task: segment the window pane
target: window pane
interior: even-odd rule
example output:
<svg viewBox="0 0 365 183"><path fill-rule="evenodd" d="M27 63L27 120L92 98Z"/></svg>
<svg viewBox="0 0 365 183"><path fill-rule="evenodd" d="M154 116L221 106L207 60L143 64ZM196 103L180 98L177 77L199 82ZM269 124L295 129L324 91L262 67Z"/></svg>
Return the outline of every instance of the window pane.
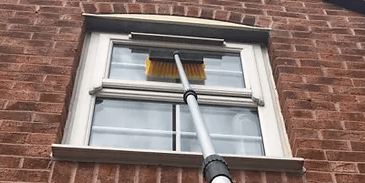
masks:
<svg viewBox="0 0 365 183"><path fill-rule="evenodd" d="M172 150L173 139L172 130L172 115L173 113L171 104L166 104L146 102L138 102L104 99L97 99L97 103L95 106L93 121L89 144L93 146L98 146L121 147L127 148L148 149Z"/></svg>
<svg viewBox="0 0 365 183"><path fill-rule="evenodd" d="M230 154L251 155L256 155L260 156L265 154L264 153L262 143L260 140L250 140L228 139L222 139L212 138L212 142L215 149L217 153ZM196 136L188 136L182 135L181 140L181 149L182 151L193 152L201 152L200 146L198 140Z"/></svg>
<svg viewBox="0 0 365 183"><path fill-rule="evenodd" d="M261 137L259 121L258 117L257 110L253 108L222 107L200 106L200 110L209 132L213 134L240 135ZM180 109L181 111L180 119L181 123L181 131L186 132L195 132L195 128L194 126L192 117L190 113L187 105L181 105Z"/></svg>
<svg viewBox="0 0 365 183"><path fill-rule="evenodd" d="M172 113L172 105L170 104L155 103L149 102L127 101L121 100L99 99L101 102L95 105L94 115L93 120L93 125L97 126L118 127L125 128L154 129L159 130L164 130L171 131Z"/></svg>
<svg viewBox="0 0 365 183"><path fill-rule="evenodd" d="M108 132L96 131L91 134L90 140L90 146L99 146L114 147L127 148L144 149L167 150L172 150L172 136L167 134L155 134L133 133L129 133L117 134Z"/></svg>
<svg viewBox="0 0 365 183"><path fill-rule="evenodd" d="M244 87L244 82L241 62L239 54L225 53L201 51L179 50L182 55L196 56L203 59L205 66L206 80L199 81L195 80L191 80L191 84L195 84L211 86L228 87L240 88ZM164 82L179 83L179 79L173 79L162 76L160 77L147 77L145 64L150 52L152 51L165 52L171 52L175 51L174 49L141 47L134 46L114 45L112 51L109 78L114 79L148 81L155 81ZM162 70L167 70L164 66ZM184 56L182 56L182 60L184 60Z"/></svg>

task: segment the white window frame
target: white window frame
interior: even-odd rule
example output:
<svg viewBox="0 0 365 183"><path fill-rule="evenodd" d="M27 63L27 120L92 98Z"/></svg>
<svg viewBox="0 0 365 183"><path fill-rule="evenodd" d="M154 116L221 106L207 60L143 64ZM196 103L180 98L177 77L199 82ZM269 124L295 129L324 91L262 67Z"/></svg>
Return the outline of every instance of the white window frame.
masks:
<svg viewBox="0 0 365 183"><path fill-rule="evenodd" d="M128 159L110 160L108 156L102 156L101 161L113 161L134 163L130 161L144 154L158 157L168 154L172 159L176 156L190 158L195 157L200 153L193 153L153 150L146 150L119 148L97 147L88 147L93 111L96 97L106 97L122 99L154 99L151 101L182 102L182 85L175 83L166 83L146 81L128 81L108 79L107 76L109 68L111 51L114 43L118 42L129 45L154 46L168 47L169 43L131 40L129 34L119 34L96 32L90 32L86 37L79 67L77 73L76 80L62 144L53 144L53 154L58 153L55 159L74 159L89 161L80 155L74 155L78 157L69 158L65 155L61 155L65 150L81 152L86 149L97 154L106 151L118 152ZM251 164L263 160L270 162L286 161L281 169L293 171L284 166L302 167L303 160L292 157L278 101L274 82L266 48L258 44L249 44L226 42L224 47L212 46L177 44L179 48L185 48L211 51L212 50L240 53L243 68L245 88L222 88L194 85L193 87L199 95L199 104L222 105L245 107L257 107L258 111L265 156L224 155L229 161L235 161L233 167L241 168L247 164L247 158ZM161 160L158 164L190 166L189 161L173 163ZM254 168L261 165L251 165L248 169L274 169L272 168ZM155 164L146 160L146 164ZM191 166L196 166L193 162Z"/></svg>

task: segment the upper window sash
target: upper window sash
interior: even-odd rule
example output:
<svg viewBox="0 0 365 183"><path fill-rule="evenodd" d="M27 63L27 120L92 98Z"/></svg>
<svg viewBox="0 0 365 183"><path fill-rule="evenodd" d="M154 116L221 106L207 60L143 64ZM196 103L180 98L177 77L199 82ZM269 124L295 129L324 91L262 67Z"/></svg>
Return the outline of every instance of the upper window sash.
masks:
<svg viewBox="0 0 365 183"><path fill-rule="evenodd" d="M99 61L95 65L93 75L93 84L91 85L90 92L98 88L105 87L125 88L131 86L131 89L146 89L150 90L151 88L164 90L160 87L153 87L160 85L169 88L166 92L179 92L178 86L182 86L179 84L148 81L143 82L139 81L123 80L118 80L118 81L108 78L108 74L110 67L110 61L112 48L114 44L119 44L121 43L125 45L163 47L169 48L213 51L216 51L232 53L240 53L245 88L236 88L192 85L196 90L202 94L229 96L242 97L250 97L260 105L264 104L260 85L257 74L257 69L255 61L255 57L252 46L244 44L226 43L225 46L213 46L195 45L180 43L173 44L165 42L130 40L130 36L126 35L96 33L92 33L92 35L98 37L98 49L98 53L95 59Z"/></svg>

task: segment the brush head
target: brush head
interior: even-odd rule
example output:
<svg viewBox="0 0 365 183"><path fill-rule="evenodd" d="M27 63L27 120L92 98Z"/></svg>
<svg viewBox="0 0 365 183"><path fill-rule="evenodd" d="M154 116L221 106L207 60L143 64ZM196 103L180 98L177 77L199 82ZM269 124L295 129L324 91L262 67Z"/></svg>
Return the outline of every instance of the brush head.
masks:
<svg viewBox="0 0 365 183"><path fill-rule="evenodd" d="M173 57L173 53L170 49L166 51L151 51L149 57L146 61L146 74L148 78L160 78L179 79L179 75L177 67L175 61ZM187 77L190 80L195 80L202 81L206 80L205 65L203 61L203 56L199 55L184 53L179 53L181 61Z"/></svg>

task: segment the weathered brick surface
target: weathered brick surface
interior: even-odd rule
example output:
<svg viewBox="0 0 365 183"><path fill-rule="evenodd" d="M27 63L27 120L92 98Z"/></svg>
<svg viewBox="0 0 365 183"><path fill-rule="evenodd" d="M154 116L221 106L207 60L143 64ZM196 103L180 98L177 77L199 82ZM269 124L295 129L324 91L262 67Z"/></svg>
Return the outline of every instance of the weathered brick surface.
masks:
<svg viewBox="0 0 365 183"><path fill-rule="evenodd" d="M118 182L122 183L135 182L201 182L200 170L188 168L134 165L63 162L53 162L48 158L51 152L50 145L60 140L66 118L83 36L83 18L81 13L121 13L174 15L226 21L259 27L272 28L269 48L271 63L291 147L294 156L304 157L307 171L304 175L286 172L231 171L234 182L338 182L363 182L365 174L365 16L318 0L188 0L168 1L146 0L120 0L116 1L96 0L85 1L37 0L1 0L0 6L0 181L11 182Z"/></svg>

